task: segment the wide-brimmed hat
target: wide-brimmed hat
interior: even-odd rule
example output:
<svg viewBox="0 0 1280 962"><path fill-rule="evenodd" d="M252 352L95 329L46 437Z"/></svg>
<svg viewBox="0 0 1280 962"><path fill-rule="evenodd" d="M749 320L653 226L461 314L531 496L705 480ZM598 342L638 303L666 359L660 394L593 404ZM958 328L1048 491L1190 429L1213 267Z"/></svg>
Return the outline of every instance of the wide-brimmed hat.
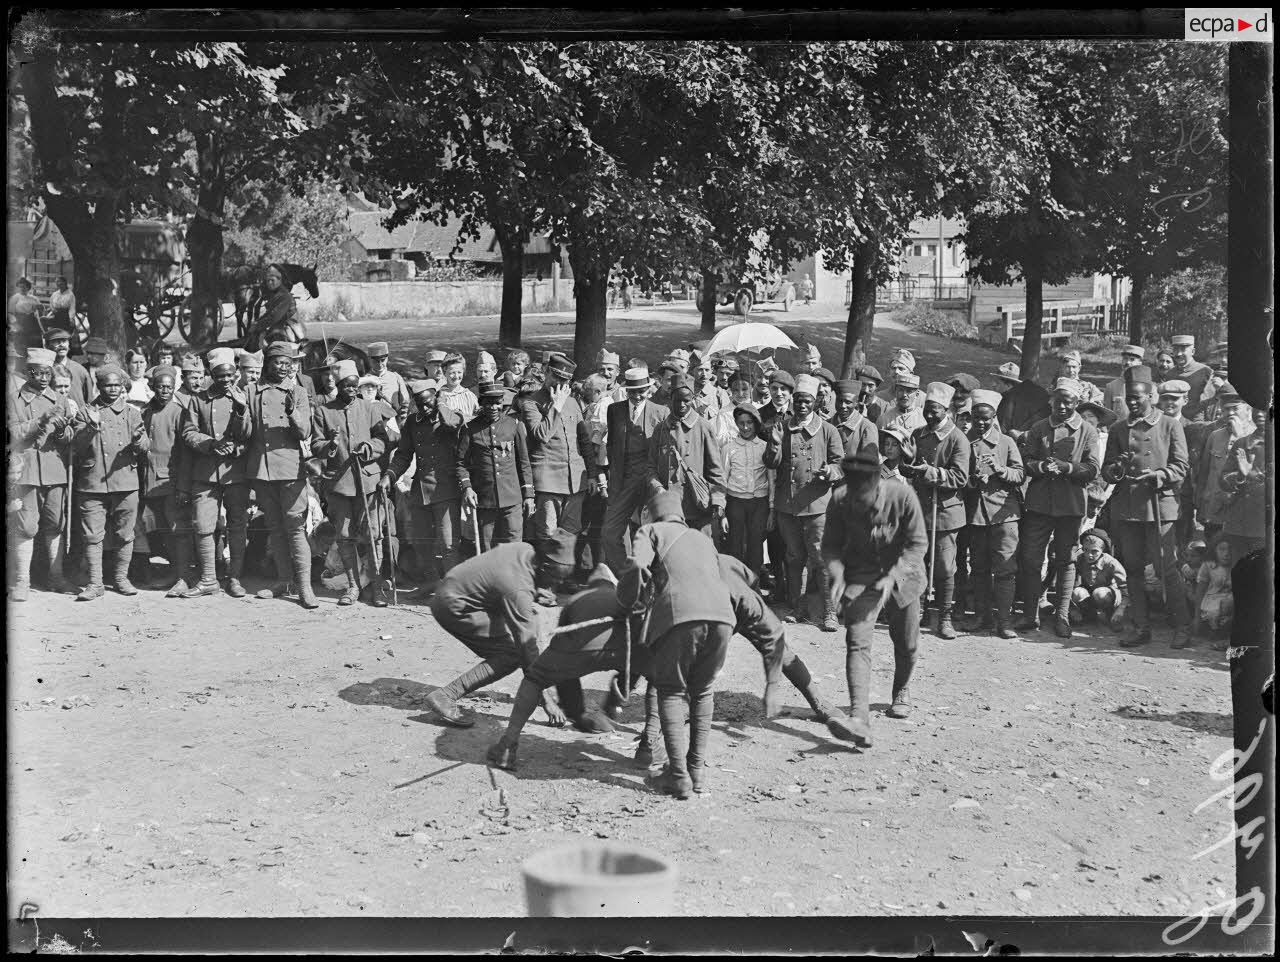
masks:
<svg viewBox="0 0 1280 962"><path fill-rule="evenodd" d="M745 414L753 418L756 423L758 428L762 426L763 422L758 410L753 405L739 405L734 407L732 414L733 420L736 422L739 415Z"/></svg>
<svg viewBox="0 0 1280 962"><path fill-rule="evenodd" d="M995 373L995 377L1017 384L1021 382L1020 370L1018 366L1015 362L1006 362L1001 364Z"/></svg>
<svg viewBox="0 0 1280 962"><path fill-rule="evenodd" d="M1108 428L1118 420L1118 414L1109 408L1092 401L1083 401L1078 405L1077 410L1082 413L1093 413L1098 420L1100 426Z"/></svg>
<svg viewBox="0 0 1280 962"><path fill-rule="evenodd" d="M971 392L980 387L980 382L978 378L968 373L956 373L947 378L946 383L954 388L961 389L967 392Z"/></svg>
<svg viewBox="0 0 1280 962"><path fill-rule="evenodd" d="M623 384L624 389L629 391L646 389L652 386L652 379L650 378L648 368L630 368L624 373Z"/></svg>

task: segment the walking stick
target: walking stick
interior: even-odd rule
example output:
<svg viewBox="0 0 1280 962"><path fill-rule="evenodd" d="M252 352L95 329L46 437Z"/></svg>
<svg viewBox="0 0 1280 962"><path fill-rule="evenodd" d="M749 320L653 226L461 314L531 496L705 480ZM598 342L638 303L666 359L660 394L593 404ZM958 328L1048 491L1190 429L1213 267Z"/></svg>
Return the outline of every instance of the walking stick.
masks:
<svg viewBox="0 0 1280 962"><path fill-rule="evenodd" d="M624 703L630 698L630 676L631 654L632 636L630 615L624 619L625 642L624 657L624 677L621 692Z"/></svg>
<svg viewBox="0 0 1280 962"><path fill-rule="evenodd" d="M370 513L368 496L364 485L363 474L358 458L353 452L350 459L352 464L356 480L356 485L361 497L364 509L366 523L370 539L370 550L373 555L377 541L376 533ZM380 579L380 558L375 558L375 580Z"/></svg>
<svg viewBox="0 0 1280 962"><path fill-rule="evenodd" d="M471 509L473 533L477 556L483 552L482 541L481 543L478 521L478 506Z"/></svg>
<svg viewBox="0 0 1280 962"><path fill-rule="evenodd" d="M1165 608L1168 610L1169 602L1165 580L1165 561L1163 551L1162 520L1161 514L1158 482L1152 478L1151 498L1154 518L1156 523L1157 547L1156 567L1161 589L1161 593Z"/></svg>
<svg viewBox="0 0 1280 962"><path fill-rule="evenodd" d="M397 552L393 547L391 506L389 497L385 491L380 490L380 498L384 514L384 528L386 548L388 559L392 597L392 607L398 607L398 591L396 580Z"/></svg>

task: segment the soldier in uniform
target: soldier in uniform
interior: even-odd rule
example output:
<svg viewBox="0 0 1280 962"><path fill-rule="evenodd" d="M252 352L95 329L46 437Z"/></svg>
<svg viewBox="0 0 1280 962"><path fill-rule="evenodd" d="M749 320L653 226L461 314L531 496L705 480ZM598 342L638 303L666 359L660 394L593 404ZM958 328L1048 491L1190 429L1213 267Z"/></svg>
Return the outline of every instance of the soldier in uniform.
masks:
<svg viewBox="0 0 1280 962"><path fill-rule="evenodd" d="M115 541L114 586L122 595L136 595L138 590L128 580L137 515L139 482L138 459L148 452L149 442L140 411L125 400L125 373L117 365L106 365L94 370L99 392L97 399L77 414L73 443L76 454L75 488L79 494L79 522L84 542L89 581L78 597L82 601L96 600L104 595L103 576L104 540L108 532L108 522Z"/></svg>
<svg viewBox="0 0 1280 962"><path fill-rule="evenodd" d="M402 376L389 368L389 343L380 341L371 343L365 349L371 368L369 373L378 380L381 396L392 408L398 421L402 423L409 413L409 393L407 385Z"/></svg>
<svg viewBox="0 0 1280 962"><path fill-rule="evenodd" d="M462 501L468 510L476 511L481 541L475 548L480 552L493 545L515 542L522 538L523 518L533 515L535 504L535 491L528 453L526 428L504 410L505 390L491 381L479 384L480 409L477 417L459 431L456 459L458 483L462 493Z"/></svg>
<svg viewBox="0 0 1280 962"><path fill-rule="evenodd" d="M50 387L56 355L52 350L30 347L27 352L28 378L16 394L10 396L7 418L13 452L21 457L21 473L12 496L21 502L11 533L13 556L16 569L15 582L9 594L10 601L24 602L29 599L30 569L37 540L48 563L48 587L53 592L62 593L72 590L63 573L64 550L62 535L69 504L67 496L67 451L72 438L72 423L78 412L73 400L59 396Z"/></svg>
<svg viewBox="0 0 1280 962"><path fill-rule="evenodd" d="M1222 488L1220 481L1228 464L1227 457L1233 443L1252 434L1254 430L1251 409L1233 389L1224 388L1214 398L1223 414L1225 423L1211 431L1193 468L1195 473L1192 485L1198 514L1204 528L1206 542L1212 543L1221 532L1229 499L1228 493Z"/></svg>
<svg viewBox="0 0 1280 962"><path fill-rule="evenodd" d="M1129 344L1125 346L1121 351L1122 365L1122 374L1105 385L1101 405L1111 410L1120 418L1127 417L1128 413L1125 402L1126 390L1126 381L1123 371L1136 366L1142 365L1146 350L1140 345Z"/></svg>
<svg viewBox="0 0 1280 962"><path fill-rule="evenodd" d="M1074 580L1073 553L1087 507L1086 489L1099 473L1097 430L1077 412L1081 391L1077 381L1059 378L1052 395L1052 415L1031 426L1021 444L1026 473L1031 479L1026 492L1020 535L1019 560L1020 593L1024 604L1024 617L1014 626L1021 631L1039 629L1039 600L1041 592L1041 571L1051 538L1058 596L1054 631L1059 637L1070 638L1070 600Z"/></svg>
<svg viewBox="0 0 1280 962"><path fill-rule="evenodd" d="M1127 370L1129 381L1126 398L1130 417L1111 427L1103 467L1103 476L1116 486L1110 499L1111 529L1120 562L1135 581L1131 608L1134 631L1120 642L1122 647L1135 647L1152 641L1148 598L1142 587L1142 572L1152 562L1163 579L1166 606L1175 627L1174 648L1189 646L1189 611L1177 564L1175 525L1178 515L1177 491L1189 468L1186 440L1181 423L1156 409L1151 370L1143 365Z"/></svg>
<svg viewBox="0 0 1280 962"><path fill-rule="evenodd" d="M860 402L863 395L865 382L858 380L839 380L835 387L835 414L831 419L840 436L845 454L856 453L869 443L878 446L879 434L876 424L860 410Z"/></svg>
<svg viewBox="0 0 1280 962"><path fill-rule="evenodd" d="M69 356L71 336L68 331L55 328L45 332L45 346L55 353L54 366L61 365L70 372L72 379L72 397L79 406L88 405L96 393L93 387L93 382L88 369Z"/></svg>
<svg viewBox="0 0 1280 962"><path fill-rule="evenodd" d="M152 368L150 375L152 396L141 413L149 441L149 449L143 464L142 491L143 508L154 522L153 530L164 533L173 580L165 587L168 597L177 597L188 591L187 574L192 558L190 452L182 438L182 427L188 411L173 399L178 373L171 365Z"/></svg>
<svg viewBox="0 0 1280 962"><path fill-rule="evenodd" d="M1188 420L1183 414L1191 388L1186 381L1172 379L1160 383L1157 389L1159 410L1182 425L1187 444L1188 471L1177 492L1179 506L1178 519L1175 525L1175 543L1180 547L1188 544L1193 538L1195 527L1195 499L1194 482L1198 465L1208 434L1216 425L1209 422Z"/></svg>
<svg viewBox="0 0 1280 962"><path fill-rule="evenodd" d="M859 410L874 425L878 426L880 418L883 412L883 407L876 393L883 381L882 374L872 365L863 365L856 369L855 376L860 386L860 395L858 403Z"/></svg>
<svg viewBox="0 0 1280 962"><path fill-rule="evenodd" d="M718 571L717 553L710 539L685 525L678 495L670 491L657 494L648 505L653 522L643 525L636 534L634 557L619 582L618 595L625 611L652 609L647 634L651 641L651 676L658 693L658 708L668 761L666 769L654 780L655 788L684 800L705 787L708 745L714 704L713 681L723 666L735 619L725 583L705 577L708 571Z"/></svg>
<svg viewBox="0 0 1280 962"><path fill-rule="evenodd" d="M730 393L717 385L710 356L695 352L691 357L694 390L693 406L698 415L709 422L714 422L721 412L731 406Z"/></svg>
<svg viewBox="0 0 1280 962"><path fill-rule="evenodd" d="M572 537L565 535L543 540L536 546L521 541L499 544L491 550L459 563L441 580L430 606L438 624L484 660L443 687L432 692L424 701L448 725L465 728L474 726L474 720L458 711L457 699L505 677L521 667L527 672L538 656L538 618L534 604L535 592L562 582L572 566ZM552 724L563 724L566 719L551 694L543 692L542 705Z"/></svg>
<svg viewBox="0 0 1280 962"><path fill-rule="evenodd" d="M971 468L969 486L965 493L970 540L969 548L978 629L995 629L1000 638L1009 639L1018 637L1011 627L1012 608L1016 589L1018 537L1021 512L1021 485L1026 475L1017 445L1000 430L995 416L1000 397L995 391L975 390L971 397L975 423L971 438Z"/></svg>
<svg viewBox="0 0 1280 962"><path fill-rule="evenodd" d="M1179 334L1171 338L1174 361L1172 376L1187 383L1189 388L1184 415L1190 420L1199 420L1201 400L1212 374L1211 368L1195 359L1195 339L1193 335Z"/></svg>
<svg viewBox="0 0 1280 962"><path fill-rule="evenodd" d="M906 349L897 349L892 356L889 365L888 387L885 392L877 396L880 403L881 410L886 411L894 409L897 398L897 386L899 379L914 375L916 363L913 353ZM922 402L918 402L918 392L913 392L912 396L913 406L917 408L922 407ZM882 422L878 422L879 426L884 426ZM916 382L918 387L919 381L917 377Z"/></svg>
<svg viewBox="0 0 1280 962"><path fill-rule="evenodd" d="M411 463L415 465L414 487L410 496L412 526L416 536L414 543L428 578L421 591L427 595L457 562L461 522L461 490L458 485L456 462L458 433L463 423L461 413L437 404L438 388L434 379L410 382L409 388L414 397L416 413L407 419L392 459L379 485L386 491L409 469Z"/></svg>
<svg viewBox="0 0 1280 962"><path fill-rule="evenodd" d="M515 403L516 415L527 431L530 463L535 493L535 506L532 535L535 540L550 537L558 528L578 535L583 529L582 514L586 480L595 476L591 430L578 400L572 396L571 383L577 365L562 354L552 354L546 368L547 384L536 392L517 396Z"/></svg>
<svg viewBox="0 0 1280 962"><path fill-rule="evenodd" d="M921 406L916 403L919 396L920 378L913 373L905 373L894 376L892 392L893 396L892 403L884 407L877 422L877 428L897 427L909 433L926 425Z"/></svg>
<svg viewBox="0 0 1280 962"><path fill-rule="evenodd" d="M837 631L839 627L833 602L826 581L826 570L822 563L821 548L825 513L832 485L841 478L839 463L844 453L840 435L833 425L820 419L814 411L816 380L807 374L798 379L792 400L793 414L776 422L767 437L768 445L764 459L767 466L776 469L775 509L778 527L785 543L791 614L787 616L790 621L803 621L805 594L804 574L810 572L810 585L817 584L824 607L820 628L824 631Z"/></svg>
<svg viewBox="0 0 1280 962"><path fill-rule="evenodd" d="M294 379L296 347L288 342L275 342L267 347L262 381L250 387L245 397L251 421L251 435L247 443L246 476L253 485L259 507L265 517L277 569L278 583L258 594L262 598L282 597L288 592L291 573L303 608L319 607L311 586L311 554L305 528L308 499L307 447L312 435L311 405L305 388Z"/></svg>
<svg viewBox="0 0 1280 962"><path fill-rule="evenodd" d="M709 537L723 516L725 504L725 473L720 449L708 422L699 416L695 408L695 395L693 383L687 375L677 375L672 382L670 415L657 426L650 441L650 460L652 477L663 489L673 492L680 498L687 525ZM710 500L704 504L699 502L688 476L704 479Z"/></svg>
<svg viewBox="0 0 1280 962"><path fill-rule="evenodd" d="M184 407L189 406L190 402L203 387L205 375L204 365L199 356L189 353L181 362L180 369L181 383L175 393L175 400Z"/></svg>
<svg viewBox="0 0 1280 962"><path fill-rule="evenodd" d="M832 598L838 605L846 633L846 679L850 696L850 724L856 745L870 747L870 713L871 648L876 620L882 609L886 612L895 661L890 717L907 718L911 710L909 685L915 666L920 620L920 597L925 583L924 562L927 540L920 504L909 484L881 478L881 460L874 446L866 445L861 452L843 457L841 468L846 482L836 490L828 505L822 547Z"/></svg>
<svg viewBox="0 0 1280 962"><path fill-rule="evenodd" d="M237 365L240 373L238 385L243 392L252 384L256 384L261 378L263 365L263 356L261 352L249 352L241 349L237 354Z"/></svg>
<svg viewBox="0 0 1280 962"><path fill-rule="evenodd" d="M609 406L607 416L607 440L600 450L603 456L596 466L599 490L608 501L602 529L606 561L615 574L620 572L631 553L628 527L635 512L645 504L651 492L650 441L657 427L669 414L668 408L648 400L647 395L652 383L647 369L637 367L626 370L623 385L627 394L626 402L615 402Z"/></svg>
<svg viewBox="0 0 1280 962"><path fill-rule="evenodd" d="M382 557L382 517L369 502L370 495L375 492L381 476L379 461L386 449L386 428L377 408L359 395L359 374L354 361L341 360L336 369L338 397L314 408L312 426L312 454L323 463L324 495L329 519L334 528L348 585L338 602L339 606L353 605L361 592L358 545L362 540L368 544L376 570ZM374 607L386 607L386 591L380 579L376 578L369 593Z"/></svg>
<svg viewBox="0 0 1280 962"><path fill-rule="evenodd" d="M247 549L249 503L251 490L245 462L246 445L252 432L246 393L237 385L238 373L231 350L219 347L209 352L211 385L189 399L181 427L182 439L190 454L187 466L190 482L190 510L194 523L198 580L189 587L173 586L180 598L195 598L218 593L216 535L221 514L225 513L226 535L230 560L226 590L231 597L242 598L246 593L241 581Z"/></svg>
<svg viewBox="0 0 1280 962"><path fill-rule="evenodd" d="M952 617L955 590L957 533L966 525L966 515L963 494L970 477L970 443L952 421L948 412L955 390L942 382L931 382L927 387L923 416L927 424L912 433L917 461L900 464L901 472L912 481L923 511L934 554L932 564L937 607L933 619L933 629L942 639L956 638Z"/></svg>
<svg viewBox="0 0 1280 962"><path fill-rule="evenodd" d="M435 381L438 385L443 383L442 365L448 356L446 352L438 350L429 350L424 356L423 364L426 379Z"/></svg>

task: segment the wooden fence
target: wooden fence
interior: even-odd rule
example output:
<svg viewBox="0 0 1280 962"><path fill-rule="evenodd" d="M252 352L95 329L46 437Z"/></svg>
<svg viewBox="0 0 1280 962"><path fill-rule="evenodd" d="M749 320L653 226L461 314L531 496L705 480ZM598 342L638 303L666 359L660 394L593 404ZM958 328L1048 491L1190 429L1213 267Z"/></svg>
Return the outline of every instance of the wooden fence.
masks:
<svg viewBox="0 0 1280 962"><path fill-rule="evenodd" d="M1067 338L1079 333L1094 333L1100 335L1124 332L1118 325L1111 303L1107 300L1079 299L1080 300L1044 301L1042 308L1042 340L1047 343ZM1015 349L1021 349L1021 336L1025 333L1026 321L1025 305L1021 307L998 306L997 310L1005 344Z"/></svg>

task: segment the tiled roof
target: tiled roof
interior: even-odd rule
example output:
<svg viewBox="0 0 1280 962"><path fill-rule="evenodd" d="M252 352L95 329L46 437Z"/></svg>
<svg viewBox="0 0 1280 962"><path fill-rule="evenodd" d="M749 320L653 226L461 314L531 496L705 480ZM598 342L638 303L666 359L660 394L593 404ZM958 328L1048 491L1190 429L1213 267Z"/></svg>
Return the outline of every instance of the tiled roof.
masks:
<svg viewBox="0 0 1280 962"><path fill-rule="evenodd" d="M449 259L485 263L501 263L501 252L497 244L494 230L486 224L481 226L479 239L463 238L460 250L450 255L458 241L459 220L450 218L444 225L426 221L412 221L389 232L382 224L390 214L390 210L357 211L353 209L348 211L348 221L352 236L367 250L387 249L409 253L421 253L433 260ZM534 237L525 247L526 254L543 253L549 251L549 243L545 237Z"/></svg>
<svg viewBox="0 0 1280 962"><path fill-rule="evenodd" d="M920 218L912 221L909 231L909 237L914 238L937 239L939 232L939 222L937 216L930 218ZM944 239L949 239L961 232L964 228L964 220L956 218L942 218L942 232Z"/></svg>

